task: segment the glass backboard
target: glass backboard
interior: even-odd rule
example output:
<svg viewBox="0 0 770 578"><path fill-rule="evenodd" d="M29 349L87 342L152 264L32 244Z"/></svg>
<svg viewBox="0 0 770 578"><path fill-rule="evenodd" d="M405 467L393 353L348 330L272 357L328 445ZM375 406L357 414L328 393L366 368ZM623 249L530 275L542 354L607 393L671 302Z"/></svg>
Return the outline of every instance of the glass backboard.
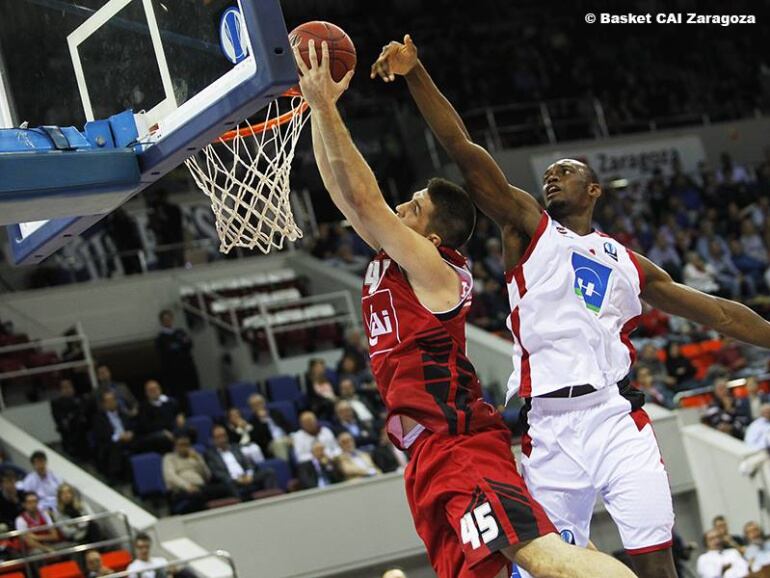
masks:
<svg viewBox="0 0 770 578"><path fill-rule="evenodd" d="M213 139L264 106L277 95L295 84L297 80L279 0L0 0L0 128L49 125L83 127L84 123L133 109L142 146L138 148L142 187L149 185ZM78 234L86 223L74 224L83 215L74 201L69 226L46 220L44 204L40 206L40 218L35 223L16 226L10 234L17 262L37 262L61 244L49 236L54 233L62 242L62 230ZM17 253L26 243L31 249ZM126 201L125 193L115 204Z"/></svg>

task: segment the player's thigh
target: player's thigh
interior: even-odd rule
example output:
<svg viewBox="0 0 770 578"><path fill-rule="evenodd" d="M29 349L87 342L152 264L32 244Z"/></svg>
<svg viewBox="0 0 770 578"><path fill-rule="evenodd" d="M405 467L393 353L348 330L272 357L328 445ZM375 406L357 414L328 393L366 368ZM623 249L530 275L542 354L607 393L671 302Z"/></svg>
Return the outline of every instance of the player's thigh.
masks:
<svg viewBox="0 0 770 578"><path fill-rule="evenodd" d="M624 547L630 554L641 553L655 548L663 549L671 545L674 516L669 481L651 425L634 419L629 415L623 422L622 427L616 429L611 448L602 456L601 477L601 494L608 512L618 527Z"/></svg>

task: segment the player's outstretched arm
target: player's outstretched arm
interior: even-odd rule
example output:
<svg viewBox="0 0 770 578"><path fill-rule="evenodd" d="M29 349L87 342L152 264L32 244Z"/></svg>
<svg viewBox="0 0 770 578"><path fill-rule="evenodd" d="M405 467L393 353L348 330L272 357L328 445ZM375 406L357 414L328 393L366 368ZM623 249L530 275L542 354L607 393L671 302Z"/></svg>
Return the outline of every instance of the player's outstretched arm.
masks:
<svg viewBox="0 0 770 578"><path fill-rule="evenodd" d="M537 201L528 193L509 184L505 175L489 153L484 148L473 143L462 120L450 102L443 96L418 58L417 49L410 36L406 35L403 43L393 42L385 46L380 56L372 67L371 78L379 76L386 82L394 81L396 75L404 76L411 94L424 118L443 147L459 167L467 183L472 199L479 209L495 221L501 229L511 227L530 236L534 233L540 220L541 208Z"/></svg>
<svg viewBox="0 0 770 578"><path fill-rule="evenodd" d="M380 250L380 245L367 230L356 214L346 201L333 173L327 156L317 117L311 114L311 129L314 155L323 183L334 203L343 214L356 232L369 246L376 250Z"/></svg>
<svg viewBox="0 0 770 578"><path fill-rule="evenodd" d="M359 223L371 238L371 242L381 247L401 266L408 272L411 283L422 288L436 287L440 289L455 286L457 282L455 273L446 265L433 243L403 224L384 199L374 174L355 145L337 109L336 101L351 73L339 83L334 83L329 70L328 45L323 41L321 63L317 61L314 43L311 39L309 45L310 68L306 65L297 48L293 48L301 75L300 88L311 109L313 118L323 143L330 171L343 203L338 206L351 221Z"/></svg>
<svg viewBox="0 0 770 578"><path fill-rule="evenodd" d="M770 349L770 323L746 306L733 301L703 293L685 285L673 281L669 274L641 255L636 255L646 278L646 283L641 295L642 299L651 305L669 314L683 317L710 327L723 334L747 343Z"/></svg>

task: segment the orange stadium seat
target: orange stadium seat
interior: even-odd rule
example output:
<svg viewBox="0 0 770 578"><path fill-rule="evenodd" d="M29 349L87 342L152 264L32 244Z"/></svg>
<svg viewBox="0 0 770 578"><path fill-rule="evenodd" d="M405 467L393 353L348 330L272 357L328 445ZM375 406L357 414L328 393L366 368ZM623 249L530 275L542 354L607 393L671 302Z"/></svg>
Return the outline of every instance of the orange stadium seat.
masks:
<svg viewBox="0 0 770 578"><path fill-rule="evenodd" d="M83 575L77 563L73 561L68 561L49 565L41 567L39 573L40 578L83 578Z"/></svg>
<svg viewBox="0 0 770 578"><path fill-rule="evenodd" d="M115 551L110 551L102 554L102 561L105 566L117 572L124 571L131 561L132 557L129 551L125 550L117 550Z"/></svg>
<svg viewBox="0 0 770 578"><path fill-rule="evenodd" d="M691 408L704 407L708 405L713 399L713 394L709 392L706 393L698 394L690 396L684 397L679 401L679 407L684 408Z"/></svg>

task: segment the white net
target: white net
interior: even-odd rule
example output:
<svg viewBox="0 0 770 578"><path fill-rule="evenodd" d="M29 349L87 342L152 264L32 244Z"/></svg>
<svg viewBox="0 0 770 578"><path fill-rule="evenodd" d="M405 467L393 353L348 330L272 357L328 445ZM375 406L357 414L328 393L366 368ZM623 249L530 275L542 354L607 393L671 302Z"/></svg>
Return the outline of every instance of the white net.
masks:
<svg viewBox="0 0 770 578"><path fill-rule="evenodd" d="M281 113L281 99L277 99L268 105L264 123L256 126L244 123L236 130L230 132L185 161L186 165L197 185L210 198L220 243L220 252L227 253L235 247L260 250L266 254L273 248L282 249L284 240L295 241L304 235L294 220L290 199L290 169L299 136L309 116L306 104L300 95L283 98L289 105Z"/></svg>

